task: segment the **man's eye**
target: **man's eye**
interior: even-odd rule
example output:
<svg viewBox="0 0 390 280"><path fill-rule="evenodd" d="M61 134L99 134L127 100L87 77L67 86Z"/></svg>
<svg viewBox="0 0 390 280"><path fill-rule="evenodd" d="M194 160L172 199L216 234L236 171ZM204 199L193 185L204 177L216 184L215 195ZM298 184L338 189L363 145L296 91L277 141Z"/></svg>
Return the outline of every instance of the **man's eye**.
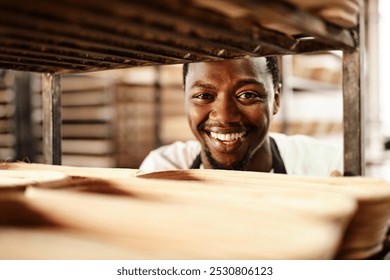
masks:
<svg viewBox="0 0 390 280"><path fill-rule="evenodd" d="M201 93L203 94L198 94L193 97L193 98L207 100L213 99L213 95L211 94L205 93Z"/></svg>
<svg viewBox="0 0 390 280"><path fill-rule="evenodd" d="M244 92L239 94L237 97L240 99L259 99L261 98L257 93L248 91L249 92Z"/></svg>

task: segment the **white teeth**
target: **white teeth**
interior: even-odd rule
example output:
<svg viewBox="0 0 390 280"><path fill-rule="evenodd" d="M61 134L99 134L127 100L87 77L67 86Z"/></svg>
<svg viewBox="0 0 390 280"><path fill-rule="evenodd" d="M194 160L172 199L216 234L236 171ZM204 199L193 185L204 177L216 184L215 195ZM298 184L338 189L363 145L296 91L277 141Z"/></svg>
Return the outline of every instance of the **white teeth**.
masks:
<svg viewBox="0 0 390 280"><path fill-rule="evenodd" d="M245 133L229 133L225 134L219 133L211 132L211 136L216 139L223 141L231 141L236 140L242 137Z"/></svg>

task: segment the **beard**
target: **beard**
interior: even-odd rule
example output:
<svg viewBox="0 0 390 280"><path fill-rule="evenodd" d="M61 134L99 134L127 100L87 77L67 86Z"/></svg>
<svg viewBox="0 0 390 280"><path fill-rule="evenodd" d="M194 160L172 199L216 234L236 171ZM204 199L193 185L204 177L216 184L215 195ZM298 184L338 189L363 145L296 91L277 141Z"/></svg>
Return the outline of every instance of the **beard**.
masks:
<svg viewBox="0 0 390 280"><path fill-rule="evenodd" d="M204 141L200 141L204 147L203 149L207 158L208 161L213 169L234 170L240 171L244 171L245 169L248 165L253 155L249 152L251 147L248 147L246 152L243 158L235 161L231 163L221 162L216 159L212 154L209 148L205 142ZM210 122L209 123L203 122L197 128L198 132L201 133L206 133L205 127L224 127L218 123ZM254 129L251 125L246 125L245 127L247 131L250 131ZM236 125L237 127L241 127L241 125Z"/></svg>
<svg viewBox="0 0 390 280"><path fill-rule="evenodd" d="M208 147L206 146L204 150L205 150L205 154L209 162L213 169L233 170L240 171L244 171L248 164L251 158L249 151L246 152L244 157L241 159L228 164L223 162L221 162L215 159L211 153Z"/></svg>

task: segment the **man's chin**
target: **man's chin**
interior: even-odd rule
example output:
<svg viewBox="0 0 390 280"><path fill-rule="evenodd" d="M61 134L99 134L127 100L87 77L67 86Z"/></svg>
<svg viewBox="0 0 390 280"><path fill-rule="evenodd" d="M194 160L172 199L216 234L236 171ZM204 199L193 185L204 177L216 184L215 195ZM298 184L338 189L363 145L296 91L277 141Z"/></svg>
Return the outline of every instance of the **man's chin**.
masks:
<svg viewBox="0 0 390 280"><path fill-rule="evenodd" d="M237 170L244 171L249 161L249 157L247 152L246 154L242 159L234 161L228 161L230 162L225 161L217 160L207 148L205 152L208 161L213 169L233 170Z"/></svg>

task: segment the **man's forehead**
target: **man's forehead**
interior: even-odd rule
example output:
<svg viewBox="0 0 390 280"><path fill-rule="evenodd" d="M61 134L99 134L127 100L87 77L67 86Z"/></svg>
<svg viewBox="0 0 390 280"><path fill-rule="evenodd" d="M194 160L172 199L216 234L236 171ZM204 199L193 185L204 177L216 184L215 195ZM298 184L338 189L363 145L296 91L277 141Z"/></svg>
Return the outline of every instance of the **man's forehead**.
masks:
<svg viewBox="0 0 390 280"><path fill-rule="evenodd" d="M266 65L266 58L264 57L246 57L246 58L226 59L214 61L209 61L195 62L189 63L190 68L191 67L193 66L212 65L219 65L224 64L226 65L231 64L250 63L255 63L259 65L262 64Z"/></svg>
<svg viewBox="0 0 390 280"><path fill-rule="evenodd" d="M206 62L190 63L188 70L188 75L192 79L206 78L226 76L235 77L258 77L266 75L271 75L267 68L267 63L265 57L258 57L258 58L226 60L220 61L210 62Z"/></svg>

